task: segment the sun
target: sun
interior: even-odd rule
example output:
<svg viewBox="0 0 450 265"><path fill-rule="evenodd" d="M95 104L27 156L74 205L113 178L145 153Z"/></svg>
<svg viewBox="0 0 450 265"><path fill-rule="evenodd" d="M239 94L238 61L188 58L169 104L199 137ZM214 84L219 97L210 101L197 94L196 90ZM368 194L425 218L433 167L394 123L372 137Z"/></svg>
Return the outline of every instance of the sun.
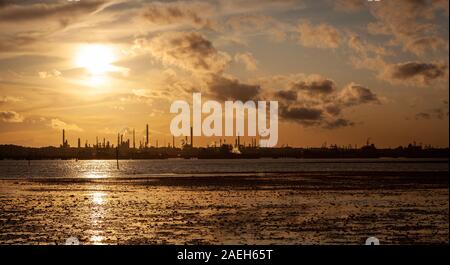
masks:
<svg viewBox="0 0 450 265"><path fill-rule="evenodd" d="M80 47L76 55L75 59L75 63L77 67L83 68L87 70L91 75L91 77L95 77L96 80L98 80L100 76L104 75L108 72L114 71L115 68L112 64L116 59L113 49L111 47L104 45L85 45Z"/></svg>

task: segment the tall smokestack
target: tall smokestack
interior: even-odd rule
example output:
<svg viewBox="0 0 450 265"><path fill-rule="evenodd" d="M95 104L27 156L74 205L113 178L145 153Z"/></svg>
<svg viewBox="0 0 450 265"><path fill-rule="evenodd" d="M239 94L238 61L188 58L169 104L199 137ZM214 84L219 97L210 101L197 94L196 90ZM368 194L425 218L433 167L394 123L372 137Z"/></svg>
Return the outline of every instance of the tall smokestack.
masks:
<svg viewBox="0 0 450 265"><path fill-rule="evenodd" d="M173 136L172 143L172 147L175 148L175 136Z"/></svg>
<svg viewBox="0 0 450 265"><path fill-rule="evenodd" d="M148 147L149 143L149 128L147 123L146 126L146 138L145 147Z"/></svg>
<svg viewBox="0 0 450 265"><path fill-rule="evenodd" d="M133 149L137 148L136 147L135 142L135 129L133 129Z"/></svg>
<svg viewBox="0 0 450 265"><path fill-rule="evenodd" d="M190 142L192 148L193 146L193 128L191 125L190 132Z"/></svg>
<svg viewBox="0 0 450 265"><path fill-rule="evenodd" d="M62 133L62 147L65 147L65 131L63 128Z"/></svg>

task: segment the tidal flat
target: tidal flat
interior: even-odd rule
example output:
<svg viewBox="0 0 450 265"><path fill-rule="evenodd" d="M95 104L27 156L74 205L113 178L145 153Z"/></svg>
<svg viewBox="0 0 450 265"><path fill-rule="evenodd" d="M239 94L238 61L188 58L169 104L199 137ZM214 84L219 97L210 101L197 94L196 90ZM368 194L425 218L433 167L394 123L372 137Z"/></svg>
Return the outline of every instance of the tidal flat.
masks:
<svg viewBox="0 0 450 265"><path fill-rule="evenodd" d="M0 180L0 244L64 244L68 237L77 237L81 244L336 244L349 244L362 245L369 236L377 237L381 244L448 244L449 228L449 189L447 172L352 172L257 173L253 174L200 174L177 176L150 176L103 178L16 178Z"/></svg>

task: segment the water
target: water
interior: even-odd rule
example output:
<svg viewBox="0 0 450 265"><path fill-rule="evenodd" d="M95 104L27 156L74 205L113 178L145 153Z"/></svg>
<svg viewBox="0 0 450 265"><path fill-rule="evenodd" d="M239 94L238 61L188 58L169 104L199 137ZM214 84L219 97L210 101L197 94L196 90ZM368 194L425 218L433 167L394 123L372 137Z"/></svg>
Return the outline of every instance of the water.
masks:
<svg viewBox="0 0 450 265"><path fill-rule="evenodd" d="M245 159L233 160L227 159L215 160L188 160L180 159L158 160L120 160L120 170L117 169L115 160L87 160L81 161L67 160L41 160L28 162L23 160L0 160L0 179L25 178L95 178L138 177L157 176L204 175L225 174L230 173L237 174L283 172L338 172L342 171L361 172L416 172L420 171L445 172L449 169L448 159L412 159L402 158L400 159Z"/></svg>

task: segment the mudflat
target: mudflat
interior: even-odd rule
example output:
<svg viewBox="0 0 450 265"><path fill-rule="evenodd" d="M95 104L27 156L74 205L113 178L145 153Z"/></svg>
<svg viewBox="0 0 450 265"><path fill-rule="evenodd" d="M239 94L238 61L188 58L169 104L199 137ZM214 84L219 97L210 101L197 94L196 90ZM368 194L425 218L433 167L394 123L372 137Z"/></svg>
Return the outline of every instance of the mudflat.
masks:
<svg viewBox="0 0 450 265"><path fill-rule="evenodd" d="M0 179L0 244L64 244L68 237L77 237L81 244L363 244L368 237L373 236L379 239L381 244L448 244L449 228L449 187L447 172L352 172L257 173L251 174L203 174L175 176L159 176L100 178L31 178Z"/></svg>

